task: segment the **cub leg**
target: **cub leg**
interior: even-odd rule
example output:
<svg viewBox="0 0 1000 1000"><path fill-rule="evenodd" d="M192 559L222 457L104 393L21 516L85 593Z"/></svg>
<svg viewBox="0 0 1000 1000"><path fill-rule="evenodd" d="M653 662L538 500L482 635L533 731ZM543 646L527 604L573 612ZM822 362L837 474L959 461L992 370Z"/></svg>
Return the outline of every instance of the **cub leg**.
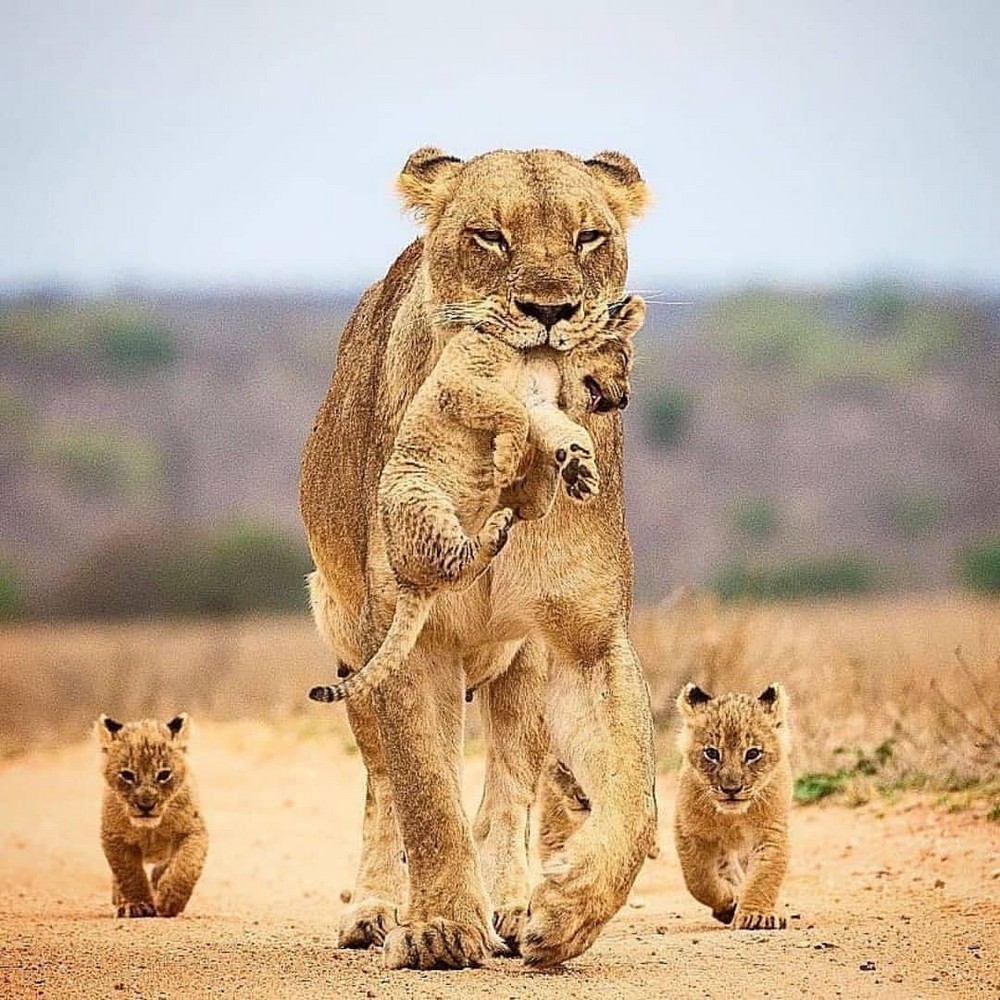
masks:
<svg viewBox="0 0 1000 1000"><path fill-rule="evenodd" d="M776 914L775 909L780 888L787 872L789 857L787 830L784 826L775 826L767 831L766 839L755 849L750 861L748 876L740 898L736 916L735 926L740 929L782 929L786 927L786 919Z"/></svg>
<svg viewBox="0 0 1000 1000"><path fill-rule="evenodd" d="M113 875L112 900L118 917L147 917L157 915L148 880L143 867L141 851L137 848L112 842L103 842L102 846Z"/></svg>
<svg viewBox="0 0 1000 1000"><path fill-rule="evenodd" d="M498 381L457 375L443 382L439 399L442 411L448 413L467 428L489 430L494 436L493 450L494 482L497 489L504 489L515 481L529 434L529 416L526 406Z"/></svg>
<svg viewBox="0 0 1000 1000"><path fill-rule="evenodd" d="M203 828L189 834L183 839L166 865L154 873L155 904L158 915L169 917L178 915L185 907L201 874L208 848L208 834Z"/></svg>
<svg viewBox="0 0 1000 1000"><path fill-rule="evenodd" d="M531 413L533 431L539 441L541 450L556 464L568 495L577 501L586 501L599 495L600 478L595 459L596 450L592 438L587 430L573 421L553 403L545 403L532 408Z"/></svg>
<svg viewBox="0 0 1000 1000"><path fill-rule="evenodd" d="M714 918L727 925L732 922L737 904L734 885L720 875L720 852L716 846L682 832L679 826L675 829L675 842L686 886L693 897L711 909Z"/></svg>

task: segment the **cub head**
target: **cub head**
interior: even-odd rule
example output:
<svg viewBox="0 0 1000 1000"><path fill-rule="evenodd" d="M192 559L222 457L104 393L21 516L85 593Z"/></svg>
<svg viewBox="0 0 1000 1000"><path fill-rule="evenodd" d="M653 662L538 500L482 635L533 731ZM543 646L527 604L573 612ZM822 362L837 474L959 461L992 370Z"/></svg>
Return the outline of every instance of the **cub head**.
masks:
<svg viewBox="0 0 1000 1000"><path fill-rule="evenodd" d="M122 803L132 826L153 828L159 825L171 800L184 785L187 776L186 751L190 729L189 717L183 713L164 724L151 719L124 724L102 714L96 725L98 740L103 753L103 772L107 786Z"/></svg>
<svg viewBox="0 0 1000 1000"><path fill-rule="evenodd" d="M745 812L774 776L777 767L789 754L789 742L787 720L788 696L779 683L770 684L757 698L744 694L727 694L716 699L691 682L680 693L677 703L683 723L679 745L691 773L699 784L705 797L721 812Z"/></svg>
<svg viewBox="0 0 1000 1000"><path fill-rule="evenodd" d="M645 302L640 296L632 295L609 305L605 325L602 329L570 350L565 357L562 380L564 397L560 402L564 409L575 409L573 402L581 394L586 401L585 409L590 412L607 412L628 406L630 392L629 377L633 366L634 352L633 337L643 324L645 316Z"/></svg>
<svg viewBox="0 0 1000 1000"><path fill-rule="evenodd" d="M411 154L397 182L405 203L425 224L424 261L431 288L428 317L438 329L470 325L519 349L547 345L565 351L603 327L609 304L623 296L627 269L626 227L646 206L649 193L636 166L621 153L605 152L585 161L559 151L495 151L464 162L430 146Z"/></svg>

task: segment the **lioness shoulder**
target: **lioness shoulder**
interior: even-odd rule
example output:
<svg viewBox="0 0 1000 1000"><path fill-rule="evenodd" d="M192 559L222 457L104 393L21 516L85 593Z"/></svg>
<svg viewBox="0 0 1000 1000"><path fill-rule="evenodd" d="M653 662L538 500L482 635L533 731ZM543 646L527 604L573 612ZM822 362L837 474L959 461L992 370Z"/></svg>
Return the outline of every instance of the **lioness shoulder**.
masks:
<svg viewBox="0 0 1000 1000"><path fill-rule="evenodd" d="M715 699L694 684L687 684L676 701L683 721L679 741L682 759L675 823L675 842L687 887L696 898L710 907L716 919L743 929L777 929L785 927L785 918L776 913L776 904L789 861L788 818L792 793L787 716L788 699L783 687L775 682L756 697L744 694L727 694Z"/></svg>
<svg viewBox="0 0 1000 1000"><path fill-rule="evenodd" d="M186 758L190 724L187 714L180 714L165 724L152 719L122 723L102 714L96 727L103 758L104 787L101 826L101 845L113 875L112 900L118 917L175 916L184 909L200 876L207 852L208 835ZM145 866L153 866L148 877Z"/></svg>

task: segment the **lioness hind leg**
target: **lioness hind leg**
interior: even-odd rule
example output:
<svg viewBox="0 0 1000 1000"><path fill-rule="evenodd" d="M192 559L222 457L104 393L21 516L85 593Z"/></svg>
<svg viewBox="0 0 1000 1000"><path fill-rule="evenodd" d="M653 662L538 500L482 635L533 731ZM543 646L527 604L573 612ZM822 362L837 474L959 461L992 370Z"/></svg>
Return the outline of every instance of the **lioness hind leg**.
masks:
<svg viewBox="0 0 1000 1000"><path fill-rule="evenodd" d="M527 843L529 813L548 746L548 735L543 722L545 687L547 675L547 653L540 642L530 639L522 643L505 671L478 690L487 752L483 797L473 825L473 833L479 853L480 866L493 911L493 926L513 956L519 954L529 898ZM490 659L493 664L510 655L503 645L490 649ZM492 672L488 663L471 665L476 677Z"/></svg>

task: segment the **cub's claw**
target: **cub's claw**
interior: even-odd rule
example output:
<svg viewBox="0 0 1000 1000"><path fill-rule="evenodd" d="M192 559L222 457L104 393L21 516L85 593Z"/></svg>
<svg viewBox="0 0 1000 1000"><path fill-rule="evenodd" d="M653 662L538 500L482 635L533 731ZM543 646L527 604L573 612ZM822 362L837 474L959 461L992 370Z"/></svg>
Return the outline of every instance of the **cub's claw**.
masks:
<svg viewBox="0 0 1000 1000"><path fill-rule="evenodd" d="M145 902L132 903L126 902L117 904L116 913L117 918L132 918L155 917L157 914L154 904Z"/></svg>
<svg viewBox="0 0 1000 1000"><path fill-rule="evenodd" d="M786 919L773 912L747 911L739 910L734 926L736 929L755 930L772 930L785 929L787 924Z"/></svg>

